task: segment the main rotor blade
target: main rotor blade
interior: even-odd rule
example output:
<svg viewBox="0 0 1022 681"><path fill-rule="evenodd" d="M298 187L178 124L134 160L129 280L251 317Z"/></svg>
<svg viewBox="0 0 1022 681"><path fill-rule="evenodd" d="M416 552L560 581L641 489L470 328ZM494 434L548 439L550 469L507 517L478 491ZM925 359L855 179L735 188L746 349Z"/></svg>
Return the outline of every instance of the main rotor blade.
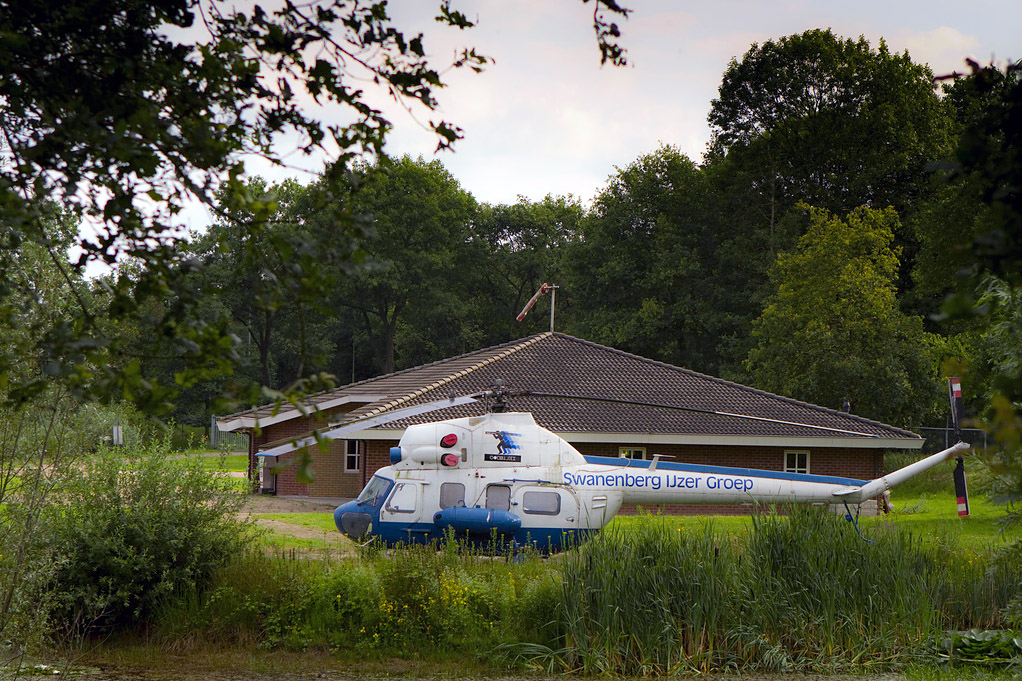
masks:
<svg viewBox="0 0 1022 681"><path fill-rule="evenodd" d="M320 438L315 435L295 439L260 452L256 456L277 456L291 452L316 443L319 438L325 439L339 439L348 434L391 422L450 407L454 407L477 402L479 394L471 396L454 397L386 412L382 414L349 421L329 426L324 431L318 431Z"/></svg>
<svg viewBox="0 0 1022 681"><path fill-rule="evenodd" d="M778 419L711 410L667 404L601 397L527 391L523 391L522 395L528 395L542 397L551 397L569 399L577 399L619 404L661 408L698 413L766 422L788 425L873 438L878 438L878 435L843 429L795 422Z"/></svg>

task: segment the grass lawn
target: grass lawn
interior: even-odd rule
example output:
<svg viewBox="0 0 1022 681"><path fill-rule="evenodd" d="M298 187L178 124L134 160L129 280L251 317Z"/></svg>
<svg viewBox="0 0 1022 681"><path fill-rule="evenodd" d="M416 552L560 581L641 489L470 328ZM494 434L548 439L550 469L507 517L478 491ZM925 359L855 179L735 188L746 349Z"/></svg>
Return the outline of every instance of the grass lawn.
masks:
<svg viewBox="0 0 1022 681"><path fill-rule="evenodd" d="M298 555L306 557L343 556L351 553L352 547L350 542L334 529L333 534L324 534L322 538L300 537L284 533L271 531L261 534L257 541L257 545L270 550L270 552L296 550Z"/></svg>
<svg viewBox="0 0 1022 681"><path fill-rule="evenodd" d="M970 486L970 517L959 518L952 478L953 462L942 464L894 488L891 494L893 513L876 517L860 517L860 529L868 539L871 528L879 524L891 524L925 541L945 544L952 543L977 555L984 554L1022 536L1022 531L1018 528L1003 534L1000 529L1000 520L1004 514L1004 508L990 501L982 492L986 469L981 462L966 462ZM731 533L746 533L751 527L751 517L721 515L717 516L665 516L666 521L683 530L698 529L710 522L716 530ZM916 460L918 455L894 455L888 463L889 471ZM619 516L613 520L613 524L628 527L640 522L639 516Z"/></svg>
<svg viewBox="0 0 1022 681"><path fill-rule="evenodd" d="M253 516L256 520L274 520L303 527L310 528L327 532L337 532L332 513L313 512L311 513L277 513L257 514Z"/></svg>
<svg viewBox="0 0 1022 681"><path fill-rule="evenodd" d="M247 471L248 461L248 454L221 454L211 453L204 456L202 460L204 467L211 471L222 472L237 472L242 473Z"/></svg>
<svg viewBox="0 0 1022 681"><path fill-rule="evenodd" d="M262 526L266 531L261 534L258 541L264 548L284 551L296 549L303 553L317 554L324 556L349 553L353 544L339 533L335 525L332 513L312 512L309 513L272 513L256 514L251 517L256 520L268 520L293 525L304 536L297 536L284 530ZM315 532L322 533L317 536Z"/></svg>

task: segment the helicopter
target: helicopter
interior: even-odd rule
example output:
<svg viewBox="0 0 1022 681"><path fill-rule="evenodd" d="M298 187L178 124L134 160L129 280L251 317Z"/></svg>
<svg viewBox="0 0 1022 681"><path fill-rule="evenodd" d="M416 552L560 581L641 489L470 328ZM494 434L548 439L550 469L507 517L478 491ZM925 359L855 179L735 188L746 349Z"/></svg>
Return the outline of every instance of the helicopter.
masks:
<svg viewBox="0 0 1022 681"><path fill-rule="evenodd" d="M390 463L376 472L356 499L338 506L333 514L338 530L357 543L377 539L387 546L439 543L453 536L479 545L495 541L515 547L530 546L546 553L559 551L606 527L624 504L739 504L844 503L848 519L855 522L848 507L882 495L894 486L954 456L959 459L954 478L960 516L968 516L968 500L962 455L971 446L962 441L958 415L961 409L961 381L949 379L949 392L957 444L874 480L661 461L657 454L650 461L583 455L564 439L537 424L531 413L510 411L509 399L522 395L574 398L581 396L508 390L500 381L490 390L401 409L381 415L346 422L317 434L317 438L338 438L355 431L449 407L485 400L490 404L487 414L411 425L390 452ZM314 443L316 436L276 446L260 454L274 456ZM711 410L715 414L739 418L763 418ZM635 402L595 397L582 398L628 404ZM683 409L675 405L646 405Z"/></svg>

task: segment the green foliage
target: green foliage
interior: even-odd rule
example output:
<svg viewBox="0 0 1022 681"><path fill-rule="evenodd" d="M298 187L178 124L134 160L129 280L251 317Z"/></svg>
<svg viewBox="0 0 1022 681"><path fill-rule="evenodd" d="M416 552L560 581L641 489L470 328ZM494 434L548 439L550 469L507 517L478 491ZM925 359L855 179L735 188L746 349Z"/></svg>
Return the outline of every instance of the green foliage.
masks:
<svg viewBox="0 0 1022 681"><path fill-rule="evenodd" d="M197 457L170 457L169 440L154 440L137 450L105 450L82 462L77 476L60 489L61 504L49 508L42 533L57 562L44 594L52 601L52 626L59 635L74 637L98 631L117 630L149 619L166 599L206 583L215 570L243 547L249 536L234 514L245 498L231 489L227 479L209 474Z"/></svg>
<svg viewBox="0 0 1022 681"><path fill-rule="evenodd" d="M480 205L472 228L473 238L480 241L483 250L476 295L466 304L483 310L480 316L487 325L488 344L549 329L549 315L544 314L543 305L535 309L520 323L515 317L544 282L562 286L556 312L557 328L567 328L566 320L571 318L572 295L564 295L573 287L565 282L569 272L570 248L580 237L585 212L578 200L571 197L546 196L542 201L534 202L521 198L513 205Z"/></svg>
<svg viewBox="0 0 1022 681"><path fill-rule="evenodd" d="M988 631L973 630L964 632L953 632L941 638L933 643L935 654L945 660L960 663L976 663L988 665L1009 664L1018 664L1022 659L1022 637L1017 632L989 630Z"/></svg>
<svg viewBox="0 0 1022 681"><path fill-rule="evenodd" d="M700 169L674 147L664 146L617 171L597 198L578 239L567 252L568 282L566 296L574 311L570 329L576 335L628 351L714 374L722 362L721 340L740 332L738 320L755 312L742 309L749 296L734 296L732 263L723 262L731 233L725 222L714 219L715 200Z"/></svg>
<svg viewBox="0 0 1022 681"><path fill-rule="evenodd" d="M369 655L479 654L515 640L541 642L556 636L556 607L560 592L556 573L534 558L513 564L458 551L455 546L439 552L430 547L411 547L387 556L378 553L340 561L299 561L246 551L218 570L210 587L170 604L162 612L158 629L175 640L198 634L204 639L233 643L256 641L264 648L357 650Z"/></svg>
<svg viewBox="0 0 1022 681"><path fill-rule="evenodd" d="M45 529L46 514L58 506L64 490L76 480L81 460L105 439L109 440L111 424L121 423L130 442L137 430L137 420L130 410L111 406L79 405L59 383L52 383L46 390L33 396L16 408L6 404L0 407L0 643L0 664L6 661L6 653L38 649L43 646L49 633L49 617L53 599L47 588L59 566L59 556L55 555Z"/></svg>
<svg viewBox="0 0 1022 681"><path fill-rule="evenodd" d="M967 249L972 257L973 275L988 272L1017 286L1022 282L1022 178L1022 62L1012 63L1002 70L992 66L982 67L968 59L971 74L954 82L947 97L953 104L962 127L951 169L951 179L955 184L973 188L988 216L981 229L966 230L953 236L944 246L954 250Z"/></svg>
<svg viewBox="0 0 1022 681"><path fill-rule="evenodd" d="M792 672L879 669L918 658L925 642L948 628L1004 624L996 614L1010 596L1019 592L1011 574L992 573L989 577L954 557L954 546L928 546L888 527L876 526L868 532L872 545L861 540L840 517L813 509L799 509L787 517L755 518L752 532L744 537L733 537L707 526L691 534L674 528L667 519L647 519L626 533L612 528L566 556L563 565L566 650L560 652L568 667L589 673L660 675L689 671L754 670Z"/></svg>
<svg viewBox="0 0 1022 681"><path fill-rule="evenodd" d="M344 279L325 304L353 310L355 322L373 350L377 371L390 374L397 365L396 349L400 346L408 357L400 362L413 365L439 358L448 348L418 348L416 342L402 342L402 335L439 344L448 334L420 333L431 328L459 328L459 337L449 341L457 343L459 353L476 347L470 343L475 333L471 308L460 303L460 295L472 290L471 281L479 261L477 244L470 241L469 227L476 208L474 200L437 160L428 162L405 157L392 161L357 165L345 182L347 203L344 209L372 216L372 232L360 243L370 265L363 271Z"/></svg>
<svg viewBox="0 0 1022 681"><path fill-rule="evenodd" d="M810 226L795 252L780 255L770 275L775 290L752 330L759 343L750 353L746 364L758 387L837 409L847 397L856 413L880 420L898 423L919 422L935 409L940 394L933 360L927 356L929 350L920 319L903 315L898 308L895 284L899 252L891 246L897 217L893 210L878 211L859 207L843 220L818 209L808 209Z"/></svg>
<svg viewBox="0 0 1022 681"><path fill-rule="evenodd" d="M453 542L440 549L418 546L336 560L297 560L294 554L240 551L215 571L209 583L175 593L144 630L147 642L182 648L233 645L292 650L328 650L368 658L441 659L454 656L519 667L635 675L706 671L763 670L823 671L885 669L925 658L928 642L942 638L946 630L1005 627L1004 604L1019 593L1019 565L992 566L964 554L952 538L934 544L881 523L863 529L874 544L864 543L842 519L816 509L799 509L788 517L754 518L747 532L735 535L709 524L679 529L672 518L640 517L626 527L616 524L588 543L548 561L524 554L512 562L479 555Z"/></svg>
<svg viewBox="0 0 1022 681"><path fill-rule="evenodd" d="M203 299L204 311L211 318L225 317L230 320L228 328L239 341L235 346L238 357L233 380L277 389L290 386L309 374L326 370L337 351L337 321L323 300L345 274L360 266L366 256L356 245L366 234L366 220L352 215L341 192L323 180L304 187L291 180L268 188L260 178L249 182L245 190L260 201L266 222L253 209L232 206L235 202L227 192L219 195L223 213L210 229L193 243L190 250L202 261L202 269L192 280ZM222 379L219 383L206 381L190 389L188 394L202 397L198 404L208 408L227 386ZM150 361L149 368L164 374L180 369L180 362L166 366Z"/></svg>
<svg viewBox="0 0 1022 681"><path fill-rule="evenodd" d="M725 159L756 201L766 206L771 224L799 201L842 214L860 205L908 207L924 182L923 165L948 152L950 127L932 85L932 74L927 67L913 63L908 54L891 54L883 40L875 51L866 39L841 39L828 30L816 29L753 45L740 61L732 60L724 74L717 99L712 102L708 118L713 136L709 155L712 160Z"/></svg>
<svg viewBox="0 0 1022 681"><path fill-rule="evenodd" d="M30 244L47 250L75 312L33 334L32 344L50 375L71 377L84 395L122 396L150 412L167 413L182 387L230 373L238 358L225 319L208 315L190 277L202 264L189 254L179 214L195 200L214 211L250 213L242 232L256 236L274 212L264 198L246 190L242 158L251 154L283 166L291 153L324 155L330 175L339 175L360 156L383 157L392 122L372 103L377 93L393 97L406 108L432 115L445 66L428 57L424 35L407 35L391 22L386 1L354 4L337 0L284 4L276 9L185 0L115 0L100 4L83 1L42 5L24 0L7 3L0 17L0 120L5 162L0 167L0 252L16 257ZM624 63L615 17L628 15L614 0L593 0L593 25L604 62ZM159 357L177 362L173 382L155 382L143 372L134 341L149 326L161 341ZM294 243L277 241L273 253L293 267L289 279L324 293L332 288L332 279L295 256ZM27 393L42 389L39 376L20 377L17 363L0 352L0 382ZM67 238L49 220L50 200L94 227ZM121 266L93 291L85 291L78 277L87 265ZM429 123L440 149L449 148L462 134L455 124L436 118ZM0 287L0 314L9 302L32 294L32 286L14 278ZM465 14L440 1L437 22L460 30L473 26ZM449 67L482 70L490 60L470 47L455 55ZM329 238L297 239L300 252L311 253L336 245ZM79 254L73 264L64 256L70 244Z"/></svg>

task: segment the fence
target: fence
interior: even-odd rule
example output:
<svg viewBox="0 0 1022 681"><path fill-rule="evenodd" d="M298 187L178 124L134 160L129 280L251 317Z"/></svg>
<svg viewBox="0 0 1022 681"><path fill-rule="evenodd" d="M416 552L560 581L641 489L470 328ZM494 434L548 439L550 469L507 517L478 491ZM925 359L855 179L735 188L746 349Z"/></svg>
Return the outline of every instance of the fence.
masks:
<svg viewBox="0 0 1022 681"><path fill-rule="evenodd" d="M243 451L247 452L249 448L249 435L246 433L221 431L217 425L217 416L211 416L209 443L212 449L226 451Z"/></svg>
<svg viewBox="0 0 1022 681"><path fill-rule="evenodd" d="M922 451L927 454L934 453L954 445L957 441L952 428L928 427L916 428L925 439ZM976 448L986 448L989 443L988 434L985 430L970 428L963 428L961 439Z"/></svg>

